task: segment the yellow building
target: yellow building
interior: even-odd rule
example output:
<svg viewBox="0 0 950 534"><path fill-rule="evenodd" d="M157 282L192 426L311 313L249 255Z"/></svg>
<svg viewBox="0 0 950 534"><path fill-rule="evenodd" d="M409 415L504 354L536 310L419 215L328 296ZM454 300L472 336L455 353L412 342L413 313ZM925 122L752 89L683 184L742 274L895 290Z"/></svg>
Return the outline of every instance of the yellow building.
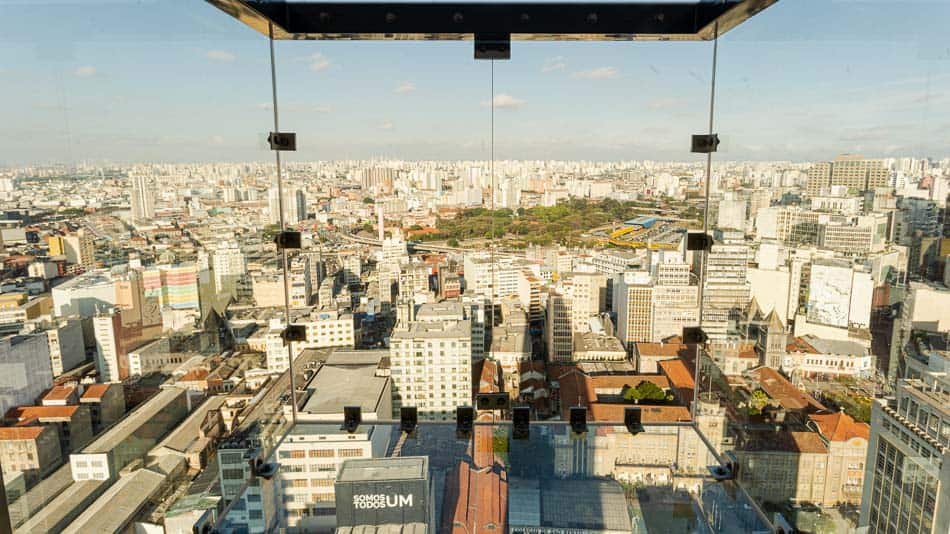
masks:
<svg viewBox="0 0 950 534"><path fill-rule="evenodd" d="M54 235L48 236L49 256L60 256L66 254L65 249L65 244L64 240L62 236Z"/></svg>

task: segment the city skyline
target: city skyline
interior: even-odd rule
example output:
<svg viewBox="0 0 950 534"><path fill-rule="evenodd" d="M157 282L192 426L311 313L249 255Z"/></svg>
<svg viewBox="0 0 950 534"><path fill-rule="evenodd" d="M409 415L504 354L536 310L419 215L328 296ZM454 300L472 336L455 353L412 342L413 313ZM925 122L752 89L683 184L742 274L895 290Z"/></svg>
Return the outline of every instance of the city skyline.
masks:
<svg viewBox="0 0 950 534"><path fill-rule="evenodd" d="M489 159L491 99L495 102L495 159L621 160L640 159L689 161L688 136L707 129L711 43L610 43L514 42L512 60L495 62L495 92L491 93L489 62L471 60L471 42L277 42L276 47L281 128L298 132L299 150L289 160L391 159ZM1 58L2 97L13 105L0 131L0 165L94 161L250 161L271 159L263 138L273 125L266 40L203 3L186 12L173 4L110 2L83 6L19 4L7 7L24 22L10 31ZM911 16L895 17L894 8L877 2L839 4L819 1L780 3L721 38L715 129L722 139L719 159L817 161L841 152L857 152L869 157L947 157L950 113L944 86L950 78L950 55L935 38L937 21L950 16L950 7L924 1Z"/></svg>

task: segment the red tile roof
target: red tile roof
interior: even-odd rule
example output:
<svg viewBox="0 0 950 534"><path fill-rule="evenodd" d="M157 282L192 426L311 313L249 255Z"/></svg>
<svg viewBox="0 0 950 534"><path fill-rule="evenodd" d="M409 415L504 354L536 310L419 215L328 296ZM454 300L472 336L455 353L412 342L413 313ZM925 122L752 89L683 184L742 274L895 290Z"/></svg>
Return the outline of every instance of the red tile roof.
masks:
<svg viewBox="0 0 950 534"><path fill-rule="evenodd" d="M36 440L47 427L41 426L16 426L14 427L0 427L0 440Z"/></svg>
<svg viewBox="0 0 950 534"><path fill-rule="evenodd" d="M74 386L53 386L42 398L43 401L66 400L71 396L76 389Z"/></svg>
<svg viewBox="0 0 950 534"><path fill-rule="evenodd" d="M113 386L112 384L91 384L86 387L84 392L81 397L81 399L101 399L105 394L109 388Z"/></svg>
<svg viewBox="0 0 950 534"><path fill-rule="evenodd" d="M858 436L869 441L870 428L868 424L855 421L852 417L841 411L833 413L819 413L809 415L809 419L815 422L819 428L823 436L830 441L847 441Z"/></svg>
<svg viewBox="0 0 950 534"><path fill-rule="evenodd" d="M22 422L22 421L33 418L41 419L60 418L71 418L80 407L72 404L65 406L24 406L11 408L6 414L5 418Z"/></svg>
<svg viewBox="0 0 950 534"><path fill-rule="evenodd" d="M669 389L670 383L666 377L659 375L624 375L588 376L575 366L561 365L552 367L550 377L559 382L562 412L566 412L571 406L585 406L589 408L591 421L622 423L625 409L636 404L619 402L598 402L598 390L620 390L625 386L635 387L645 380L651 382L663 389ZM668 405L657 406L641 404L642 421L653 423L684 421L691 421L689 411L686 406Z"/></svg>
<svg viewBox="0 0 950 534"><path fill-rule="evenodd" d="M749 371L749 375L770 398L776 401L789 411L804 411L808 412L825 411L825 407L812 397L796 387L774 369L767 367L760 367Z"/></svg>
<svg viewBox="0 0 950 534"><path fill-rule="evenodd" d="M507 514L508 488L507 473L497 467L493 468L475 469L461 461L458 466L446 475L445 494L442 511L442 525L438 532L456 534L494 534L507 531Z"/></svg>

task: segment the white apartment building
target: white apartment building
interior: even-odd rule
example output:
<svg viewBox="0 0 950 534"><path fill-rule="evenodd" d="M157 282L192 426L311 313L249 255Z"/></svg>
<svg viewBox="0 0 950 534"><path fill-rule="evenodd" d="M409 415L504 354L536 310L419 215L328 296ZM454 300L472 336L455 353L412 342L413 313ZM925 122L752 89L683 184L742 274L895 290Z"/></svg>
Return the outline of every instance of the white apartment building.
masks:
<svg viewBox="0 0 950 534"><path fill-rule="evenodd" d="M781 366L782 370L791 377L795 372L808 377L819 376L830 377L841 376L855 376L865 378L873 378L875 370L875 359L867 346L855 342L827 339L807 335L793 340Z"/></svg>
<svg viewBox="0 0 950 534"><path fill-rule="evenodd" d="M630 354L633 350L635 343L651 341L653 333L653 281L649 273L644 271L629 271L615 276L613 283L613 308L617 316L617 327L616 334Z"/></svg>
<svg viewBox="0 0 950 534"><path fill-rule="evenodd" d="M420 418L448 420L454 418L457 406L471 403L472 388L471 373L472 358L471 343L471 322L467 319L459 320L453 317L445 320L412 320L398 324L390 339L391 369L393 385L393 414L398 417L401 406L417 406ZM428 308L435 305L425 304L419 308L419 316L434 315Z"/></svg>
<svg viewBox="0 0 950 534"><path fill-rule="evenodd" d="M93 327L96 344L96 351L95 362L98 375L98 381L104 383L121 381L121 377L115 328L118 316L115 309L93 317Z"/></svg>
<svg viewBox="0 0 950 534"><path fill-rule="evenodd" d="M526 264L523 260L506 257L496 254L493 263L491 256L486 253L475 253L465 255L464 264L465 292L481 294L493 300L496 305L505 297L519 295L519 282Z"/></svg>
<svg viewBox="0 0 950 534"><path fill-rule="evenodd" d="M339 424L299 423L290 430L287 437L277 449L277 459L280 465L279 488L282 512L281 525L290 532L310 532L333 529L336 523L334 482L342 464L347 459L384 457L390 441L390 428L386 426L362 425L353 434L342 431Z"/></svg>
<svg viewBox="0 0 950 534"><path fill-rule="evenodd" d="M235 297L239 296L242 289L243 279L247 271L245 257L236 242L225 242L220 243L217 249L213 251L211 265L214 277L215 290L219 293L228 293Z"/></svg>

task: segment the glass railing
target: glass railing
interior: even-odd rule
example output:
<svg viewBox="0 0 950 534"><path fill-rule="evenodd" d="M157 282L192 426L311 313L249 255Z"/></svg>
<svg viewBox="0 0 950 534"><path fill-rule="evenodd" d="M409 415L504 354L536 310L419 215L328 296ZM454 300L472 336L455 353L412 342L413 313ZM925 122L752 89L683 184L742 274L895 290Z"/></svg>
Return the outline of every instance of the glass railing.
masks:
<svg viewBox="0 0 950 534"><path fill-rule="evenodd" d="M566 423L531 422L524 437L511 422L478 422L467 436L460 436L456 424L421 423L411 432L402 431L399 422L365 422L348 433L341 421L293 425L274 445L252 441L222 445L217 451L224 498L209 509L208 518L218 532L358 532L373 528L427 532L507 532L516 533L582 531L613 532L773 532L770 521L735 481L721 475L718 462L691 424L645 424L631 432L625 425L595 423L578 434Z"/></svg>

